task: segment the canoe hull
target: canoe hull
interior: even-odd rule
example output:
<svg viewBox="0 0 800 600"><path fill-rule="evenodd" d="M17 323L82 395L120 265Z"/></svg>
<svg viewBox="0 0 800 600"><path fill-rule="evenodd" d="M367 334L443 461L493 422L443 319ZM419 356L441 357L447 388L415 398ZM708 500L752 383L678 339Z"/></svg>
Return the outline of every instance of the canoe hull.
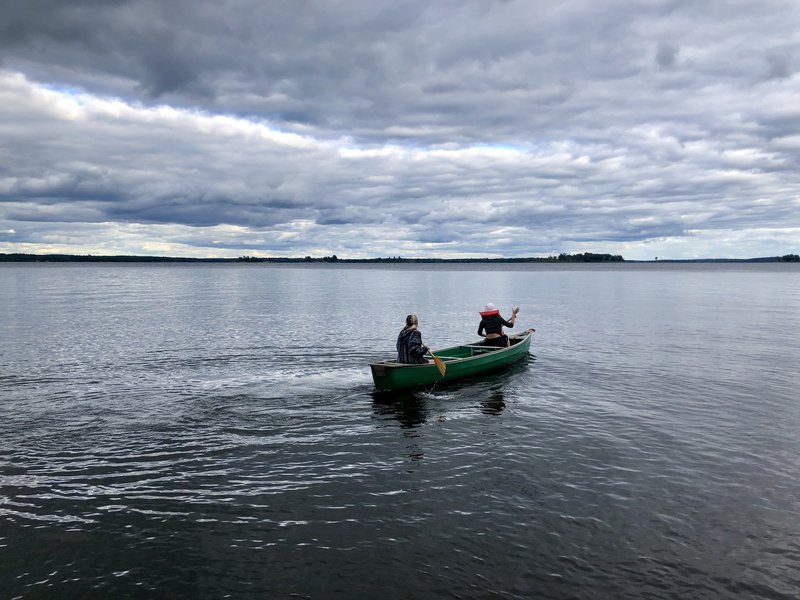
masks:
<svg viewBox="0 0 800 600"><path fill-rule="evenodd" d="M370 364L375 387L380 390L399 390L450 382L480 375L501 369L523 358L528 355L532 334L530 330L516 336L509 336L512 344L509 348L495 348L484 346L479 343L461 345L435 351L436 356L442 359L446 366L445 376L441 375L434 363L418 365L401 364L394 361L387 361Z"/></svg>

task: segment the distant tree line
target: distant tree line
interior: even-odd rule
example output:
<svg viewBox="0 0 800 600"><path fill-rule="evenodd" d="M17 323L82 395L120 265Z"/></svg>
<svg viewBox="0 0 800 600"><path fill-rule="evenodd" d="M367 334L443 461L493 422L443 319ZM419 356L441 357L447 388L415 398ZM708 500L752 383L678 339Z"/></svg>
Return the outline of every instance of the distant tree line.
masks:
<svg viewBox="0 0 800 600"><path fill-rule="evenodd" d="M558 262L624 262L623 256L619 255L587 253L571 255L562 253L557 258Z"/></svg>
<svg viewBox="0 0 800 600"><path fill-rule="evenodd" d="M282 257L258 257L245 255L237 258L198 258L124 255L106 256L101 255L39 254L12 253L8 254L0 253L0 262L135 262L158 263L306 263L496 263L567 263L626 262L621 255L604 254L587 252L576 254L562 253L556 256L512 258L421 258L383 257L364 259L342 259L334 255L319 257L306 256L302 258ZM800 262L800 256L796 254L787 254L782 256L742 259L698 259L686 260L666 259L657 262Z"/></svg>
<svg viewBox="0 0 800 600"><path fill-rule="evenodd" d="M277 259L273 258L244 256L237 260L245 262L263 262L286 261L323 262L366 263L484 263L489 262L516 263L539 262L623 262L624 258L618 255L587 253L573 255L563 254L556 256L540 257L506 258L404 258L399 256L393 257L381 257L365 259L340 259L335 255L320 257L306 256L302 259Z"/></svg>
<svg viewBox="0 0 800 600"><path fill-rule="evenodd" d="M112 256L100 255L40 254L42 255L17 253L5 254L0 253L0 261L7 262L155 262L230 262L237 259L212 258L204 259L180 257L139 256L127 255L116 255Z"/></svg>
<svg viewBox="0 0 800 600"><path fill-rule="evenodd" d="M796 254L787 254L782 256L749 258L745 259L715 258L697 259L660 259L656 262L671 263L759 263L786 262L800 262L800 256ZM649 261L633 261L636 262L651 262Z"/></svg>

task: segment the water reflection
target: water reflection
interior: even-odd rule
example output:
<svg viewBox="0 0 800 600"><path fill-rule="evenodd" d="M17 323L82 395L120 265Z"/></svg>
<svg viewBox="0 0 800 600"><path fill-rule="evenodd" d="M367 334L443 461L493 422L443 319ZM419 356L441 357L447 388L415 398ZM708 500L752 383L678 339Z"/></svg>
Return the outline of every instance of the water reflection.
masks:
<svg viewBox="0 0 800 600"><path fill-rule="evenodd" d="M527 370L536 358L530 355L498 373L489 374L475 379L468 379L445 385L439 385L423 390L396 391L392 392L373 390L371 394L373 399L373 412L375 416L382 419L391 418L397 421L403 430L406 437L417 437L417 433L410 433L430 419L432 412L429 402L434 401L435 411L447 413L450 405L459 405L462 410L465 402L478 407L481 413L493 416L500 416L506 408L509 385L515 376ZM440 414L438 419L446 419L444 415Z"/></svg>
<svg viewBox="0 0 800 600"><path fill-rule="evenodd" d="M505 408L505 397L502 390L492 390L487 400L481 401L482 413L490 415L499 415Z"/></svg>
<svg viewBox="0 0 800 600"><path fill-rule="evenodd" d="M393 418L400 424L403 437L406 443L406 451L409 458L414 461L424 459L424 453L419 443L420 434L418 427L428 419L428 412L425 399L410 392L388 394L375 392L373 396L373 413L380 418Z"/></svg>
<svg viewBox="0 0 800 600"><path fill-rule="evenodd" d="M403 428L411 429L419 426L427 420L428 413L425 399L411 392L401 392L389 394L373 392L373 406L374 414L381 417L388 416L395 418Z"/></svg>
<svg viewBox="0 0 800 600"><path fill-rule="evenodd" d="M393 418L405 429L414 429L427 421L431 412L427 404L428 398L423 395L413 392L385 394L373 391L373 410L375 415L382 418L387 417ZM496 416L501 414L506 407L506 401L505 394L502 388L494 387L488 389L483 386L466 386L462 384L461 389L457 388L448 392L448 398L441 400L445 403L457 400L477 401L482 413Z"/></svg>

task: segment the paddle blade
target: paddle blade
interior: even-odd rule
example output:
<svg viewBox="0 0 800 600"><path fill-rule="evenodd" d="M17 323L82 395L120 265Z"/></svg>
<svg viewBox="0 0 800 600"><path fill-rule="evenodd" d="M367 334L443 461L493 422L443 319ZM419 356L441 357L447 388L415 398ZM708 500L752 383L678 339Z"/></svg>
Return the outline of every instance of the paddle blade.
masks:
<svg viewBox="0 0 800 600"><path fill-rule="evenodd" d="M444 377L445 375L446 370L446 366L442 360L442 359L434 355L432 355L437 368L442 376Z"/></svg>

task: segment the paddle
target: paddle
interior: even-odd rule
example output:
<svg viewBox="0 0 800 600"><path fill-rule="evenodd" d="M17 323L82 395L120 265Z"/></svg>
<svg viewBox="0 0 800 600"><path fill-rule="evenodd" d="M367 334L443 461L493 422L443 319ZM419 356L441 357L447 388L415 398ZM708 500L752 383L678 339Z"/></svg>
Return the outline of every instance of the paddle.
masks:
<svg viewBox="0 0 800 600"><path fill-rule="evenodd" d="M443 377L445 376L446 366L442 359L438 357L433 354L432 350L428 349L428 352L432 357L437 368L442 376Z"/></svg>

